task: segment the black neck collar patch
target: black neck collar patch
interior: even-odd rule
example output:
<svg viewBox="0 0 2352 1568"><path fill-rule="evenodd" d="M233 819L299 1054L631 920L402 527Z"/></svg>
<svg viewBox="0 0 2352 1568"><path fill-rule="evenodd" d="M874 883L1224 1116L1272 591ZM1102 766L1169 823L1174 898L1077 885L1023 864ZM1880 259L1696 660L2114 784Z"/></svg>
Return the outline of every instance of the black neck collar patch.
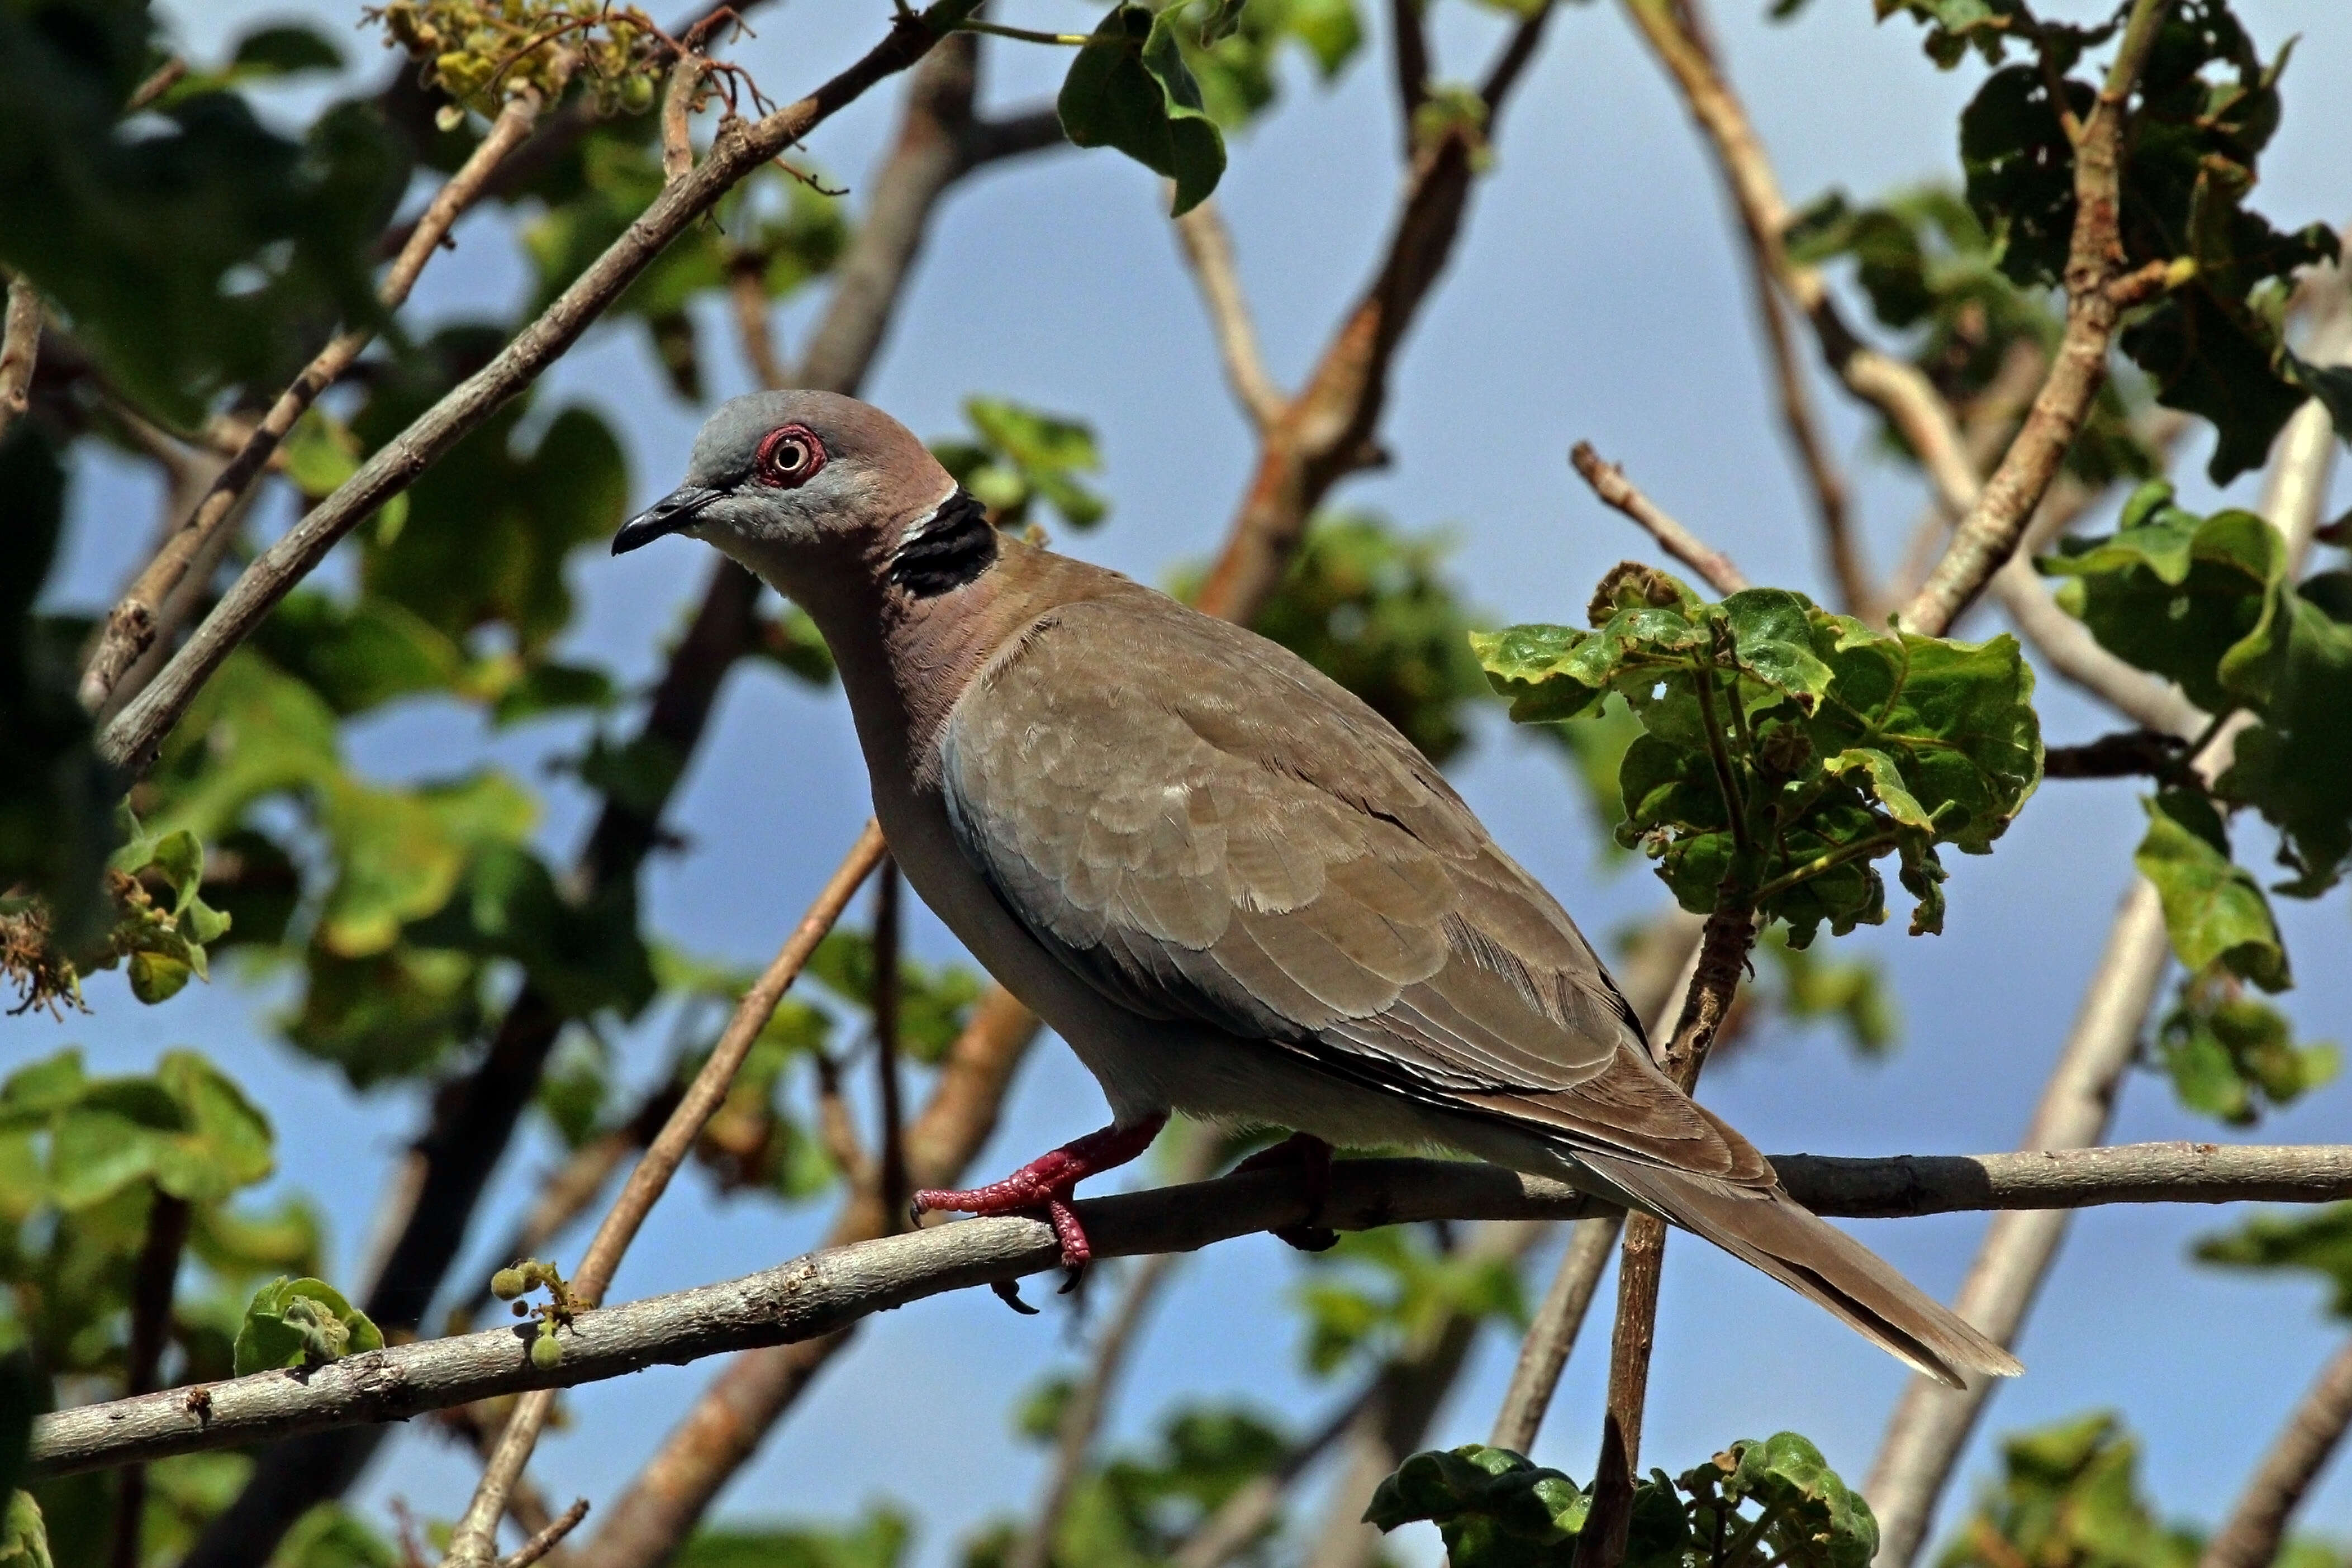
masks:
<svg viewBox="0 0 2352 1568"><path fill-rule="evenodd" d="M999 545L996 530L989 523L985 506L960 486L929 514L911 526L889 559L888 580L916 598L930 598L965 585L976 579L996 560Z"/></svg>

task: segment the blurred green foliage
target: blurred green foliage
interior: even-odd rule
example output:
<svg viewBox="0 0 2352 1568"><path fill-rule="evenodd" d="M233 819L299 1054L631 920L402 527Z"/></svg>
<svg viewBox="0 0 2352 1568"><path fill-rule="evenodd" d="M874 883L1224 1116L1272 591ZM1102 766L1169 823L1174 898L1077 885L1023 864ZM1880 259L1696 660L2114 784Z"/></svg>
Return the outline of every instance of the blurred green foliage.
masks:
<svg viewBox="0 0 2352 1568"><path fill-rule="evenodd" d="M1804 1568L1866 1568L1878 1546L1878 1529L1866 1502L1829 1468L1811 1442L1785 1431L1763 1441L1743 1440L1677 1478L1657 1469L1636 1483L1624 1562L1632 1568L1766 1568L1769 1564L1798 1564ZM1572 1568L1592 1501L1591 1489L1507 1449L1475 1445L1414 1455L1380 1486L1364 1517L1386 1532L1410 1522L1434 1521L1444 1539L1450 1568Z"/></svg>

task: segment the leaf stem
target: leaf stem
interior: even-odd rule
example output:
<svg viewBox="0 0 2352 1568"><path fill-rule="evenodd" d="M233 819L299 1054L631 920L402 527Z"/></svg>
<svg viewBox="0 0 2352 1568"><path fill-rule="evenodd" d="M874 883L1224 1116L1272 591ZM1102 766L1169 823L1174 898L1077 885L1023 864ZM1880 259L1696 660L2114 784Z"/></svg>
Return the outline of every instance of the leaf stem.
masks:
<svg viewBox="0 0 2352 1568"><path fill-rule="evenodd" d="M1744 858L1752 851L1743 795L1739 789L1725 741L1721 719L1715 707L1712 662L1703 659L1695 669L1695 688L1706 735L1710 758L1723 795L1735 845Z"/></svg>
<svg viewBox="0 0 2352 1568"><path fill-rule="evenodd" d="M1759 906L1804 881L1858 858L1871 858L1879 851L1899 843L1901 829L1894 828L1823 854L1811 861L1766 884L1756 892L1755 900Z"/></svg>
<svg viewBox="0 0 2352 1568"><path fill-rule="evenodd" d="M956 30L970 32L1045 45L1070 47L1082 47L1095 40L1091 35L1045 32L1012 26L976 19L968 19L958 24Z"/></svg>

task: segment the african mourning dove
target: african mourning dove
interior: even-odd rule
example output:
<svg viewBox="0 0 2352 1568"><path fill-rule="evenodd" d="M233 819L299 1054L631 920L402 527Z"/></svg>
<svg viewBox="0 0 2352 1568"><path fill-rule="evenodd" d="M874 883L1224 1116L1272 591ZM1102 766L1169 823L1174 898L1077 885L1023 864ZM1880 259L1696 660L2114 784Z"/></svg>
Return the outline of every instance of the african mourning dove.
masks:
<svg viewBox="0 0 2352 1568"><path fill-rule="evenodd" d="M835 657L870 773L876 814L905 877L982 964L1064 1037L1100 1081L1115 1121L975 1192L918 1194L919 1206L981 1213L1046 1212L1074 1267L1089 1255L1069 1198L1076 1182L1139 1154L1174 1110L1223 1123L1286 1128L1338 1146L1442 1146L1656 1213L1795 1288L1916 1369L1957 1386L1965 1372L2015 1373L2018 1363L1862 1246L1784 1195L1763 1155L1664 1076L1607 971L1559 903L1499 848L1433 765L1364 703L1283 647L1107 571L1003 535L916 437L878 409L830 393L769 391L730 401L699 433L685 482L619 531L615 554L677 532L711 543L807 609Z"/></svg>

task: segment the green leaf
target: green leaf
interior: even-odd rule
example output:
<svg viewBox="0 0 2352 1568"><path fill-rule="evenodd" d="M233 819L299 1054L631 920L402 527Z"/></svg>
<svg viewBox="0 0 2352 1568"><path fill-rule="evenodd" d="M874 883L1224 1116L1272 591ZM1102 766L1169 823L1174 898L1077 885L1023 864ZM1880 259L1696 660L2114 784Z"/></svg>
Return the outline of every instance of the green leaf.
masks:
<svg viewBox="0 0 2352 1568"><path fill-rule="evenodd" d="M2295 875L2278 889L2300 898L2315 898L2339 880L2352 857L2352 573L2332 572L2307 580L2285 601L2284 653L2272 678L2262 722L2236 737L2233 764L2218 783L2217 791L2228 800L2252 805L2282 833L2279 860Z"/></svg>
<svg viewBox="0 0 2352 1568"><path fill-rule="evenodd" d="M1867 1568L1879 1547L1879 1531L1866 1500L1845 1485L1810 1441L1796 1433L1781 1432L1761 1442L1742 1439L1713 1463L1717 1471L1728 1471L1720 1483L1725 1500L1733 1505L1751 1501L1769 1523L1759 1542L1779 1562L1807 1564L1809 1568ZM1694 1489L1686 1478L1684 1489Z"/></svg>
<svg viewBox="0 0 2352 1568"><path fill-rule="evenodd" d="M1885 918L1883 880L1869 862L1894 852L1915 900L1914 932L1940 930L1943 873L1936 846L1987 853L2039 781L2042 747L2031 700L2032 676L2012 637L1975 644L1877 632L1781 590L1749 590L1707 606L1664 574L1628 565L1609 574L1588 610L1593 631L1531 625L1471 639L1474 650L1522 722L1574 718L1618 693L1644 731L1624 751L1618 779L1625 814L1617 842L1646 850L1685 909L1706 913L1727 900L1789 922L1790 944L1802 948L1824 922L1838 933Z"/></svg>
<svg viewBox="0 0 2352 1568"><path fill-rule="evenodd" d="M5 1505L0 1507L0 1568L54 1568L43 1514L32 1493L21 1490L5 1492Z"/></svg>
<svg viewBox="0 0 2352 1568"><path fill-rule="evenodd" d="M1070 67L1056 104L1065 132L1075 146L1112 146L1176 183L1171 213L1179 216L1213 194L1225 168L1225 151L1221 132L1202 108L1199 86L1182 59L1171 12L1157 13L1136 0L1123 0L1103 19Z"/></svg>
<svg viewBox="0 0 2352 1568"><path fill-rule="evenodd" d="M2242 995L2227 974L2210 973L2184 980L2177 1005L2159 1025L2156 1038L2156 1061L2171 1078L2178 1096L2187 1107L2236 1126L2252 1126L2266 1109L2284 1107L2335 1077L2341 1061L2336 1047L2328 1043L2297 1044L2287 1016L2264 1002Z"/></svg>
<svg viewBox="0 0 2352 1568"><path fill-rule="evenodd" d="M1035 502L1049 504L1070 527L1085 531L1099 523L1108 513L1108 502L1076 476L1100 472L1102 465L1091 426L1083 422L1047 414L1001 399L975 396L965 400L964 411L979 439L934 443L934 453L957 479L988 508L999 527L1016 528L1028 521Z"/></svg>
<svg viewBox="0 0 2352 1568"><path fill-rule="evenodd" d="M2150 826L2135 855L2135 864L2158 889L2174 951L2188 969L2199 973L2216 963L2271 992L2282 991L2291 984L2287 959L2265 895L2252 877L2231 860L2221 816L2204 797L2183 791L2164 791L2145 802Z"/></svg>
<svg viewBox="0 0 2352 1568"><path fill-rule="evenodd" d="M2207 1237L2195 1245L2194 1255L2201 1261L2252 1270L2296 1269L2318 1274L2330 1284L2333 1294L2328 1310L2338 1319L2352 1320L2352 1204L2338 1204L2312 1213L2256 1215L2234 1231Z"/></svg>
<svg viewBox="0 0 2352 1568"><path fill-rule="evenodd" d="M1560 1471L1540 1467L1508 1450L1473 1444L1451 1450L1414 1454L1378 1487L1363 1518L1386 1533L1407 1522L1428 1521L1439 1525L1452 1568L1567 1568L1573 1563L1576 1540L1590 1510L1590 1498Z"/></svg>
<svg viewBox="0 0 2352 1568"><path fill-rule="evenodd" d="M2137 1489L2137 1446L2112 1415L2096 1413L2008 1437L2001 1446L2002 1474L1984 1493L1975 1514L1956 1530L1945 1568L2013 1568L2017 1563L2134 1564L2136 1568L2192 1568L2200 1554L2197 1537L2164 1526Z"/></svg>
<svg viewBox="0 0 2352 1568"><path fill-rule="evenodd" d="M247 1309L235 1342L235 1373L239 1376L281 1368L319 1365L384 1347L383 1336L372 1321L325 1282L312 1278L280 1278L258 1291Z"/></svg>

